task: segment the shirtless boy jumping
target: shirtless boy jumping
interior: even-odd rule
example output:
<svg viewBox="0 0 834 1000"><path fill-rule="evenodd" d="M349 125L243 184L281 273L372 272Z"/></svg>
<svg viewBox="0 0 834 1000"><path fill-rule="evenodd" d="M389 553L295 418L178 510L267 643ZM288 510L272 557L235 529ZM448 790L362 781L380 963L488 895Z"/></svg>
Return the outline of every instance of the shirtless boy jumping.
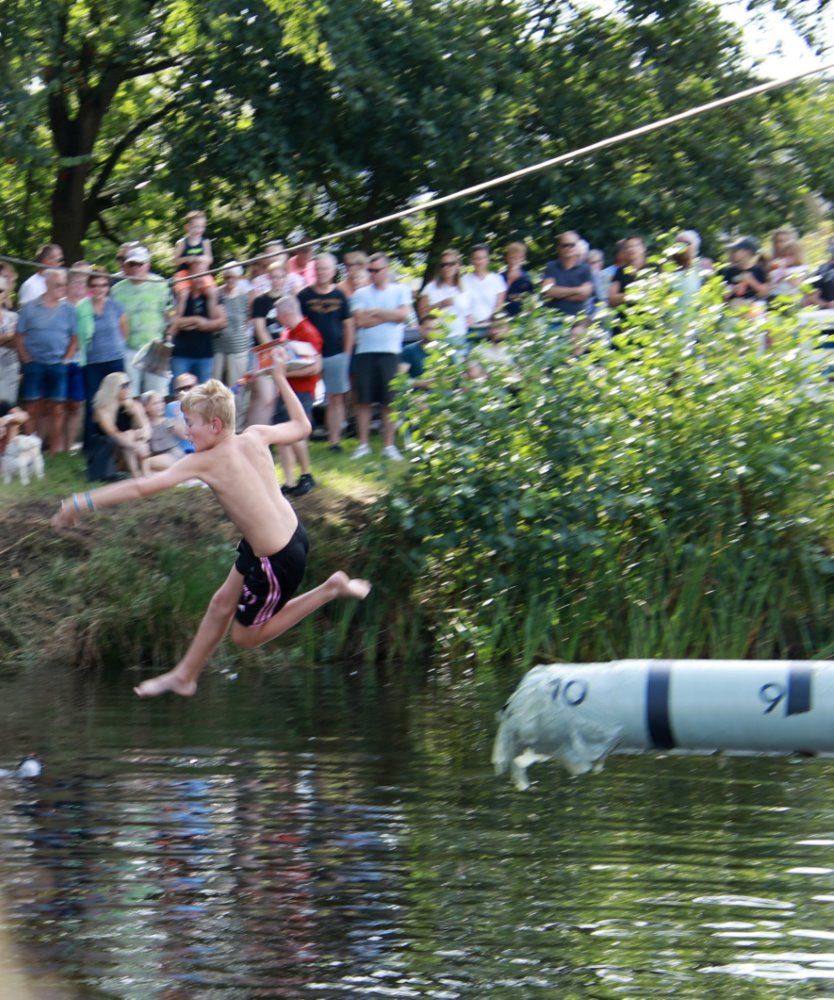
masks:
<svg viewBox="0 0 834 1000"><path fill-rule="evenodd" d="M252 425L236 436L234 399L228 387L214 379L191 390L182 402L182 410L195 450L168 468L145 478L121 481L65 500L52 520L54 527L74 527L82 513L155 494L197 477L206 483L243 536L238 546L238 558L222 586L214 594L189 649L173 670L138 684L134 691L144 698L170 691L183 696L194 695L201 670L230 627L233 641L243 648L257 648L285 631L335 597L366 598L371 583L336 572L318 587L293 598L304 573L308 548L307 533L278 486L270 445L291 444L309 435L310 424L286 377L284 352L280 348L273 351L273 377L290 419L276 426Z"/></svg>

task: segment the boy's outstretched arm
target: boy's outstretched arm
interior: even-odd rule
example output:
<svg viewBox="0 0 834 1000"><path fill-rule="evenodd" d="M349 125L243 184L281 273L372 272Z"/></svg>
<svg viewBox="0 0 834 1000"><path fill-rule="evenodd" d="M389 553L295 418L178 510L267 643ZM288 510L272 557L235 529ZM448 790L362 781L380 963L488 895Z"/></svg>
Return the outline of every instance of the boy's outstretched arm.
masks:
<svg viewBox="0 0 834 1000"><path fill-rule="evenodd" d="M200 455L195 453L187 455L166 469L143 478L128 479L88 491L76 493L61 502L61 506L51 520L52 526L58 528L75 526L82 515L159 493L190 479L201 478L204 468L204 463Z"/></svg>

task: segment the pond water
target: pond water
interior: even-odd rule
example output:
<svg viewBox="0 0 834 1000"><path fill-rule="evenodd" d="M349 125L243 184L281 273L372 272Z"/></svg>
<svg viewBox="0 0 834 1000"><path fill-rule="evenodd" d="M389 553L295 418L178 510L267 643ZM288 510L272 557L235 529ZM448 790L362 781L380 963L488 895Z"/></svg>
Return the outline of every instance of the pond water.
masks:
<svg viewBox="0 0 834 1000"><path fill-rule="evenodd" d="M47 766L36 781L0 780L0 918L16 951L0 970L0 982L20 969L35 983L35 997L187 1000L312 997L368 997L749 998L757 1000L834 996L834 763L811 759L612 756L601 774L572 780L554 763L532 768L534 787L524 794L492 775L489 760L495 713L511 681L408 684L400 677L383 684L346 670L248 672L208 676L196 699L141 702L130 693L131 673L92 679L35 673L0 678L0 764L37 749Z"/></svg>

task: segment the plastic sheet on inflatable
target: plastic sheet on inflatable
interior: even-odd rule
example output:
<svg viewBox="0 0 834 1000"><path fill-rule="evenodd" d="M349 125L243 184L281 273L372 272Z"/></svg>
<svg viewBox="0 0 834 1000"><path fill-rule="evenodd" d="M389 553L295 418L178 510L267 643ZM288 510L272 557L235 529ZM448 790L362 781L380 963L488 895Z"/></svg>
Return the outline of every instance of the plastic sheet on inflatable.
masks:
<svg viewBox="0 0 834 1000"><path fill-rule="evenodd" d="M537 760L557 759L575 776L601 767L609 752L660 751L834 754L834 661L622 660L609 663L542 665L528 671L498 716L500 722L491 758L498 774L509 772L519 789L530 787L526 769Z"/></svg>

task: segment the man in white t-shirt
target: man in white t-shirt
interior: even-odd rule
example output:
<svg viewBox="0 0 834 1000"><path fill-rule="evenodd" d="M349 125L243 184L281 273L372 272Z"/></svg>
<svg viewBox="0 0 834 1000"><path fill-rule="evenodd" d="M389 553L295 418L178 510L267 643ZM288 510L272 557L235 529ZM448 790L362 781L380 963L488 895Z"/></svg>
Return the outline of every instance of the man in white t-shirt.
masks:
<svg viewBox="0 0 834 1000"><path fill-rule="evenodd" d="M359 445L353 454L354 459L370 455L370 425L372 404L380 403L383 428L383 456L395 461L402 460L402 456L394 443L395 427L390 417L390 405L392 398L390 383L397 373L405 323L409 320L412 307L411 293L406 287L391 282L388 258L382 252L371 255L367 269L372 283L357 289L351 300L355 330L355 351L352 371L356 390L356 416Z"/></svg>
<svg viewBox="0 0 834 1000"><path fill-rule="evenodd" d="M18 303L21 307L27 303L41 297L47 290L47 285L43 273L47 269L64 267L64 256L62 248L58 244L50 243L42 246L38 251L36 259L39 265L38 270L22 284L18 294Z"/></svg>
<svg viewBox="0 0 834 1000"><path fill-rule="evenodd" d="M470 328L470 338L479 339L486 336L492 316L504 306L507 288L505 279L498 273L489 271L490 251L488 245L480 244L472 249L470 259L473 271L462 276L463 290L469 295L471 323Z"/></svg>

